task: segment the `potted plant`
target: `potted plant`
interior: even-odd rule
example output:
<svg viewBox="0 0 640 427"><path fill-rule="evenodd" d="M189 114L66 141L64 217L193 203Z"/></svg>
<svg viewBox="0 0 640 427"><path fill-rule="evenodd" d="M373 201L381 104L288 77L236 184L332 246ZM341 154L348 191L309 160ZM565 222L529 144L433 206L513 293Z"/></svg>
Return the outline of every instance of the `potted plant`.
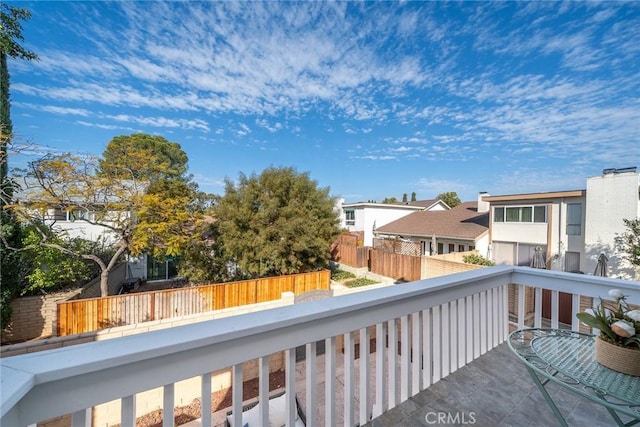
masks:
<svg viewBox="0 0 640 427"><path fill-rule="evenodd" d="M640 376L640 309L631 309L626 301L626 297L619 289L612 289L608 293L614 302L606 302L600 299L600 304L595 308L577 314L578 319L587 325L600 331L599 336L595 338L596 347L595 358L598 363L609 368L629 375Z"/></svg>

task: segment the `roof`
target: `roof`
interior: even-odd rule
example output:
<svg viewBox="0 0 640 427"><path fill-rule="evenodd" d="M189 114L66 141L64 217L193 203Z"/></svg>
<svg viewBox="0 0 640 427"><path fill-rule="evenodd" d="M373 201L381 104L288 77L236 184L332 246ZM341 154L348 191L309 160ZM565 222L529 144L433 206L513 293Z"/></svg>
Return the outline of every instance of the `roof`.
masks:
<svg viewBox="0 0 640 427"><path fill-rule="evenodd" d="M429 200L424 200L404 202L388 203L364 202L346 203L341 206L344 208L370 207L379 208L392 208L414 210L419 210L431 208L439 202L445 204L437 199L427 199Z"/></svg>
<svg viewBox="0 0 640 427"><path fill-rule="evenodd" d="M531 193L507 195L487 196L482 197L482 200L489 202L516 201L539 200L545 200L557 198L578 197L584 197L586 194L586 190L569 190L567 191L544 192L538 193Z"/></svg>
<svg viewBox="0 0 640 427"><path fill-rule="evenodd" d="M465 202L449 210L441 211L418 211L376 229L378 233L408 236L441 237L456 238L468 240L475 240L488 230L489 220L489 212L477 213L477 202Z"/></svg>

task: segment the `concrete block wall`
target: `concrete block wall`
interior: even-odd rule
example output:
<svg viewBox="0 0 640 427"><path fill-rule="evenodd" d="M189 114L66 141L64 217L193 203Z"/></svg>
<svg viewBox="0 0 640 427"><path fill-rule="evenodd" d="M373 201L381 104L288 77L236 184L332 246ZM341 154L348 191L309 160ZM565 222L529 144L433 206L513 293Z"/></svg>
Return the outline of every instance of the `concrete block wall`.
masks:
<svg viewBox="0 0 640 427"><path fill-rule="evenodd" d="M457 254L446 254L446 255L430 256L432 257L426 256L422 257L421 272L421 279L425 279L447 275L465 271L476 270L476 269L485 268L485 266L463 263L465 262L454 260L450 260L443 258L447 255L455 255ZM455 259L457 257L451 257Z"/></svg>
<svg viewBox="0 0 640 427"><path fill-rule="evenodd" d="M8 326L2 330L1 338L3 343L29 340L52 336L55 332L56 312L56 305L58 301L65 301L81 292L80 288L70 291L54 293L45 295L22 297L14 299L11 303L12 311L12 319Z"/></svg>

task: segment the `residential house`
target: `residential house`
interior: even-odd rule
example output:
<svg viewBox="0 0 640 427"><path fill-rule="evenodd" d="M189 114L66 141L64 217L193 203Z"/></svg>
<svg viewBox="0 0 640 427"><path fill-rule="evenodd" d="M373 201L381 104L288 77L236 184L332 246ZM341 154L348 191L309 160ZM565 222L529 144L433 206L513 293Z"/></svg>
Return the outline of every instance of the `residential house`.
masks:
<svg viewBox="0 0 640 427"><path fill-rule="evenodd" d="M494 196L487 196L483 199L491 204L490 238L490 258L499 264L530 266L536 247L541 248L549 269L576 272L581 271L581 260L584 243L585 190L562 191Z"/></svg>
<svg viewBox="0 0 640 427"><path fill-rule="evenodd" d="M128 211L110 211L105 213L105 206L110 203L88 203L84 200L71 198L65 203L54 206L50 206L42 212L41 221L56 233L60 233L71 239L78 238L91 241L97 241L101 240L107 245L116 243L117 238L111 226L118 228L118 223L129 220L132 213ZM150 280L163 279L168 279L177 275L174 258L170 258L158 260L145 253L138 256L127 255L127 278ZM17 192L14 196L15 203L27 206L37 207L39 212L43 202L35 199L40 189L39 184L33 180L25 180L22 190ZM109 200L110 195L98 195L97 199Z"/></svg>
<svg viewBox="0 0 640 427"><path fill-rule="evenodd" d="M465 202L453 208L442 210L425 210L416 212L377 228L375 232L376 237L390 239L397 239L420 243L420 255L431 255L478 250L480 254L486 256L488 252L488 224L489 220L488 203L481 201L482 192L478 202Z"/></svg>
<svg viewBox="0 0 640 427"><path fill-rule="evenodd" d="M499 264L520 265L530 265L537 246L543 250L547 269L593 274L600 254L604 254L608 260L608 275L633 280L637 271L624 259L624 255L615 239L626 231L623 219L640 218L640 175L635 168L619 169L605 169L601 175L587 178L587 189L482 197L491 205L490 238L490 257Z"/></svg>
<svg viewBox="0 0 640 427"><path fill-rule="evenodd" d="M351 232L364 232L364 246L372 246L373 242L374 230L391 222L415 212L422 211L442 211L450 208L440 200L425 200L408 202L390 203L363 202L351 203L344 203L343 198L338 201L338 209L341 220L341 227Z"/></svg>

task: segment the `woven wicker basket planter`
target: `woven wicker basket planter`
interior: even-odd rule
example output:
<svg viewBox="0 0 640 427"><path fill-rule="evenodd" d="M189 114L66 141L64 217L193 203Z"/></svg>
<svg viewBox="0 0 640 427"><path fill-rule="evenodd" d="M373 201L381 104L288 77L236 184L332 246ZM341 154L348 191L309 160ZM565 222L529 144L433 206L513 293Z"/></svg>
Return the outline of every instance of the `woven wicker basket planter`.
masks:
<svg viewBox="0 0 640 427"><path fill-rule="evenodd" d="M612 370L634 376L640 376L640 350L621 347L612 344L600 338L595 338L595 358L598 363Z"/></svg>

